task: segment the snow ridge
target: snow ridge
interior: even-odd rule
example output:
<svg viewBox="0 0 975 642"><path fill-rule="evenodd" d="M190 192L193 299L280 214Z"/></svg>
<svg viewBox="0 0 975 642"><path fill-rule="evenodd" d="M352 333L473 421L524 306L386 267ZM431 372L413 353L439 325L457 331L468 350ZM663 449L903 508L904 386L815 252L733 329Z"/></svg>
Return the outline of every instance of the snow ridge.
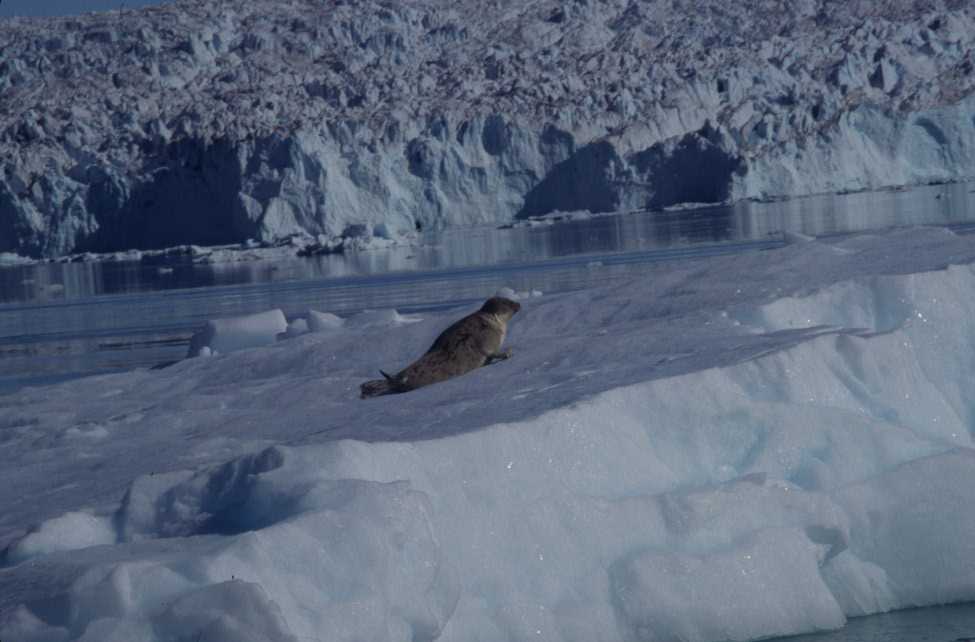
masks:
<svg viewBox="0 0 975 642"><path fill-rule="evenodd" d="M849 190L975 178L975 8L956 0L833 3L819 0L785 3L763 0L736 7L720 0L478 2L295 0L183 0L162 6L69 18L11 19L0 23L0 153L0 249L32 256L278 239L294 234L340 236L378 228L387 237L424 227L502 222L556 210L602 211Z"/></svg>

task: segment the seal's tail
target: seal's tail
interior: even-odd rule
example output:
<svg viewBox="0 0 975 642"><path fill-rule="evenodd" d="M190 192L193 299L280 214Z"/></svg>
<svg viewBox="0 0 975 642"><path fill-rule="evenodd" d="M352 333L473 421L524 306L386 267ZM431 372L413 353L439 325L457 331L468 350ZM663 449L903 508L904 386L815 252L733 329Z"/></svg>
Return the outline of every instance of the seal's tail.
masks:
<svg viewBox="0 0 975 642"><path fill-rule="evenodd" d="M395 378L380 370L381 375L385 378L381 380L371 380L361 384L360 389L362 399L400 392Z"/></svg>

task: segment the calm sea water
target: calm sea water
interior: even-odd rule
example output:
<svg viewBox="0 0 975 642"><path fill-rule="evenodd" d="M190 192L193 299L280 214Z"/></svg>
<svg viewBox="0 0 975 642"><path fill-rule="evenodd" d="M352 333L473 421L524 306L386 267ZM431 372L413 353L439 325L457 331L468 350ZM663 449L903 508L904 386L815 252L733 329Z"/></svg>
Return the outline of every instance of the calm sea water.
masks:
<svg viewBox="0 0 975 642"><path fill-rule="evenodd" d="M834 632L770 639L765 642L975 642L975 603L898 611L890 613L851 619L844 628Z"/></svg>
<svg viewBox="0 0 975 642"><path fill-rule="evenodd" d="M0 267L0 394L10 394L25 385L37 385L85 375L145 367L184 357L190 335L206 320L278 307L291 317L312 309L347 314L364 309L387 308L415 311L464 303L487 297L501 287L559 292L622 279L640 272L648 263L727 253L755 251L783 245L785 233L795 232L819 237L908 225L946 225L965 232L975 224L975 185L961 184L894 191L813 197L777 203L753 203L681 211L627 214L506 229L486 228L455 230L425 235L422 246L316 257L209 264L176 259L139 262L61 263Z"/></svg>

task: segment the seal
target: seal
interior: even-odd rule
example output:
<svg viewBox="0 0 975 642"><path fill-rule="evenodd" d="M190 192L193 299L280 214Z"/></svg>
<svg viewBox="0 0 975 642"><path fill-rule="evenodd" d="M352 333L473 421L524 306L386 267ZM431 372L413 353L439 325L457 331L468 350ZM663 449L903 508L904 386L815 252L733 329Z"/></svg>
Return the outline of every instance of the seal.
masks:
<svg viewBox="0 0 975 642"><path fill-rule="evenodd" d="M406 392L458 376L499 360L508 359L511 355L510 349L500 350L506 334L508 321L522 307L515 301L501 297L492 297L483 304L479 311L467 316L451 325L440 334L425 354L397 374L391 375L379 370L385 379L368 381L360 385L361 398Z"/></svg>

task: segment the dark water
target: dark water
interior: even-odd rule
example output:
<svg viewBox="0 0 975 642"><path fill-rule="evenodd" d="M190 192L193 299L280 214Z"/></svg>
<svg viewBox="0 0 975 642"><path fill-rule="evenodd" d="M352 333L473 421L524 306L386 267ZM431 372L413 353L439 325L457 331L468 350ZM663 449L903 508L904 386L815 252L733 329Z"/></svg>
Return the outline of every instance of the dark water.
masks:
<svg viewBox="0 0 975 642"><path fill-rule="evenodd" d="M778 638L766 642L975 642L975 603L907 610L853 619L842 629L834 632Z"/></svg>
<svg viewBox="0 0 975 642"><path fill-rule="evenodd" d="M139 262L63 263L0 267L0 395L24 387L85 375L145 367L185 356L189 335L206 320L280 307L291 317L312 309L344 314L370 308L393 308L416 311L478 300L505 286L520 290L535 289L551 293L616 281L639 273L648 263L780 247L787 232L825 236L908 225L941 225L965 232L975 227L975 185L963 184L894 191L813 197L778 203L751 203L684 211L627 214L506 229L484 228L456 230L425 235L422 246L317 257L202 264L186 259L158 259Z"/></svg>

